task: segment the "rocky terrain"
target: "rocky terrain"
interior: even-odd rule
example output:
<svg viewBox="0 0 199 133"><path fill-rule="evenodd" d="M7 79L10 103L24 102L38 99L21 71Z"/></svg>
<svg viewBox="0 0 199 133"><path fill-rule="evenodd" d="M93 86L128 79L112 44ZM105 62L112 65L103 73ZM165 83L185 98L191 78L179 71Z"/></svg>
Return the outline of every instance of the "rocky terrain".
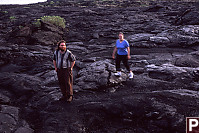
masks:
<svg viewBox="0 0 199 133"><path fill-rule="evenodd" d="M27 5L0 5L0 12L0 104L0 132L9 133L94 133L185 133L186 117L199 116L199 95L198 91L199 85L199 2L157 2L143 3L128 1L89 1L85 0L79 1L71 1L64 0L60 1L50 1L42 3ZM55 49L57 40L66 39L68 49L74 53L77 59L75 67L73 72L74 76L74 100L70 103L58 101L61 96L58 84L57 77L52 64L52 54ZM126 39L130 42L131 48L131 58L129 61L134 74L134 79L128 79L126 70L122 69L122 78L114 77L115 65L114 61L111 57L115 42L120 31L124 32ZM66 20L66 28L62 29L49 23L43 22L39 28L34 26L33 22L37 19L43 16L55 16L60 16Z"/></svg>

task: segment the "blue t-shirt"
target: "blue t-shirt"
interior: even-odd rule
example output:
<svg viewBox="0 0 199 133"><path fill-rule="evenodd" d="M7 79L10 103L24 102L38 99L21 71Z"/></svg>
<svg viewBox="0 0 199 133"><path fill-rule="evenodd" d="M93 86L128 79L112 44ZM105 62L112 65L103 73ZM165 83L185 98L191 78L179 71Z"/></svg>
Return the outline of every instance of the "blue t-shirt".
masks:
<svg viewBox="0 0 199 133"><path fill-rule="evenodd" d="M120 55L128 55L127 47L129 47L129 45L128 41L124 40L120 43L120 42L119 38L116 42L117 54Z"/></svg>

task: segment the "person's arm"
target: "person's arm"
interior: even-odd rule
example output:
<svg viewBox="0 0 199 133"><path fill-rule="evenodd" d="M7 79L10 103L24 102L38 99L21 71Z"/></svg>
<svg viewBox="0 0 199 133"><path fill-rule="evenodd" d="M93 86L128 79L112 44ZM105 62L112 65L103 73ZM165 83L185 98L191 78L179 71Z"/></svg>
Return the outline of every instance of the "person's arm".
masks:
<svg viewBox="0 0 199 133"><path fill-rule="evenodd" d="M127 47L128 55L128 59L130 59L131 58L130 53L130 47Z"/></svg>
<svg viewBox="0 0 199 133"><path fill-rule="evenodd" d="M56 51L53 56L53 64L56 72L57 72L57 68L56 59L56 52L58 51Z"/></svg>
<svg viewBox="0 0 199 133"><path fill-rule="evenodd" d="M69 60L71 64L71 71L72 71L75 64L76 59L74 55L70 52L69 55Z"/></svg>
<svg viewBox="0 0 199 133"><path fill-rule="evenodd" d="M53 64L56 72L57 72L57 67L56 62L57 61L53 60Z"/></svg>
<svg viewBox="0 0 199 133"><path fill-rule="evenodd" d="M71 63L71 69L72 71L75 64L75 61L74 61L72 62Z"/></svg>
<svg viewBox="0 0 199 133"><path fill-rule="evenodd" d="M112 58L115 59L115 54L117 50L117 47L114 47L113 54L112 53Z"/></svg>

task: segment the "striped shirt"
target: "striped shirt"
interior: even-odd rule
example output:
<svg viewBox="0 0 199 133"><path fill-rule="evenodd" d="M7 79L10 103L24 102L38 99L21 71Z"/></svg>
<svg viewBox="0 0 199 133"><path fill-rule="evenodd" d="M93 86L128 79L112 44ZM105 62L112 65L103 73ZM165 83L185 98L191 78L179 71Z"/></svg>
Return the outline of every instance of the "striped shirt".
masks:
<svg viewBox="0 0 199 133"><path fill-rule="evenodd" d="M75 61L76 60L75 57L71 52L72 51L66 50L65 53L62 54L60 50L59 51L55 51L53 56L53 60L57 61L56 62L56 65L58 69L65 68L70 68L71 66L71 62Z"/></svg>

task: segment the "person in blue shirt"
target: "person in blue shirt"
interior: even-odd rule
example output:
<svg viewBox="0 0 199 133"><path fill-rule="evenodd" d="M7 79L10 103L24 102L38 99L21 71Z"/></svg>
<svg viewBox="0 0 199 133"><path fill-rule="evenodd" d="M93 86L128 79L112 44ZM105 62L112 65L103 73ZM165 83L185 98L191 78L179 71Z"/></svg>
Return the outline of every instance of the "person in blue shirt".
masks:
<svg viewBox="0 0 199 133"><path fill-rule="evenodd" d="M115 73L115 76L121 76L121 70L120 65L121 61L122 61L124 65L129 72L129 78L133 78L133 73L130 69L130 67L128 61L131 58L130 53L130 47L128 41L124 39L124 35L121 31L119 34L119 38L116 42L116 44L113 51L112 58L115 59L115 54L117 51L116 60L116 69L117 73Z"/></svg>

